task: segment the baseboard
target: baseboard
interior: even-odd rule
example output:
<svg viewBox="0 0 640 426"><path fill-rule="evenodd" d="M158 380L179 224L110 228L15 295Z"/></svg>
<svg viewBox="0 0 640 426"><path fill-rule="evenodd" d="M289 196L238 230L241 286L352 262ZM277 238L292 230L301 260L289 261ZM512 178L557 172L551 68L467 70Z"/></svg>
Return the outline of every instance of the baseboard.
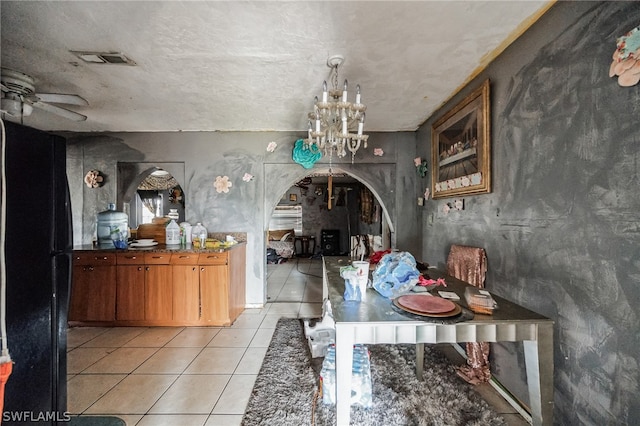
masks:
<svg viewBox="0 0 640 426"><path fill-rule="evenodd" d="M265 305L263 304L245 304L245 309L261 309L265 307Z"/></svg>
<svg viewBox="0 0 640 426"><path fill-rule="evenodd" d="M532 419L531 415L527 409L521 404L519 400L514 397L493 375L488 383L522 416L529 424L532 424ZM458 344L450 344L466 361L468 359L465 350Z"/></svg>

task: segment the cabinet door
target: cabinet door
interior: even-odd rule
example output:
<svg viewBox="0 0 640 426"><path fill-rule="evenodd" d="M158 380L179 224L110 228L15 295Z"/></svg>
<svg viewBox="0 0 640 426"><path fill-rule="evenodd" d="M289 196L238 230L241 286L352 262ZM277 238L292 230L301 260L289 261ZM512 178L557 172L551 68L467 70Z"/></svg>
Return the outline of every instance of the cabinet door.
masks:
<svg viewBox="0 0 640 426"><path fill-rule="evenodd" d="M83 321L87 319L87 305L91 292L91 288L90 284L91 280L91 276L87 271L88 266L73 266L73 273L72 286L68 318L71 321Z"/></svg>
<svg viewBox="0 0 640 426"><path fill-rule="evenodd" d="M180 321L198 321L200 314L199 270L197 265L172 265L173 296L173 319Z"/></svg>
<svg viewBox="0 0 640 426"><path fill-rule="evenodd" d="M172 274L170 265L147 265L145 268L145 319L150 320L172 320Z"/></svg>
<svg viewBox="0 0 640 426"><path fill-rule="evenodd" d="M74 321L111 321L115 320L115 303L116 289L115 285L116 273L116 266L102 266L80 265L73 267L72 295L70 305L69 320Z"/></svg>
<svg viewBox="0 0 640 426"><path fill-rule="evenodd" d="M201 311L201 319L205 324L216 325L230 325L229 312L229 298L227 272L227 265L200 265L200 272Z"/></svg>
<svg viewBox="0 0 640 426"><path fill-rule="evenodd" d="M144 265L138 265L118 265L117 270L116 317L117 320L145 320L145 274Z"/></svg>

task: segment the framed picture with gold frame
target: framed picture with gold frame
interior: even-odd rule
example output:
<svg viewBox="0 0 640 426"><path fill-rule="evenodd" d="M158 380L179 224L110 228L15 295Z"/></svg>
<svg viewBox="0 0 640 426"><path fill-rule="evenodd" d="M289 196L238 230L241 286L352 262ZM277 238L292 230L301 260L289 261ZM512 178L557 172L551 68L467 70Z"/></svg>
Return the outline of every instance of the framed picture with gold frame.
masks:
<svg viewBox="0 0 640 426"><path fill-rule="evenodd" d="M490 90L489 79L480 86L435 122L432 127L432 172L431 192L434 199L471 194L491 193L491 155L489 94Z"/></svg>

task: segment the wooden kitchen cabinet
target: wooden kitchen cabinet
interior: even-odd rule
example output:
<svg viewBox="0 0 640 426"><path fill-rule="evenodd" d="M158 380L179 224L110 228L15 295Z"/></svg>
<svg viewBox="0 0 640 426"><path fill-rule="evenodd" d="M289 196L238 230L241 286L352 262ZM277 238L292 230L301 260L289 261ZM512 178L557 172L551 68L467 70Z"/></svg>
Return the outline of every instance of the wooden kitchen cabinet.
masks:
<svg viewBox="0 0 640 426"><path fill-rule="evenodd" d="M173 320L187 323L196 322L200 319L200 278L197 253L177 253L172 255L171 259L172 271L173 299Z"/></svg>
<svg viewBox="0 0 640 426"><path fill-rule="evenodd" d="M206 324L213 325L230 325L230 321L228 313L228 295L226 283L226 265L200 265L201 310L201 321Z"/></svg>
<svg viewBox="0 0 640 426"><path fill-rule="evenodd" d="M69 320L72 325L157 326L230 326L245 308L245 291L246 245L241 243L231 248L220 251L172 250L162 249L146 251L126 250L122 251L108 250L80 250L74 252L74 273Z"/></svg>
<svg viewBox="0 0 640 426"><path fill-rule="evenodd" d="M201 315L201 322L205 325L214 325L223 326L230 325L244 309L245 299L245 246L221 253L201 253L199 257L200 271Z"/></svg>
<svg viewBox="0 0 640 426"><path fill-rule="evenodd" d="M171 321L173 316L173 299L172 276L170 262L170 253L145 253L145 320L162 320Z"/></svg>
<svg viewBox="0 0 640 426"><path fill-rule="evenodd" d="M116 302L116 320L120 321L133 320L145 320L145 272L144 255L133 252L117 253Z"/></svg>
<svg viewBox="0 0 640 426"><path fill-rule="evenodd" d="M69 311L69 321L115 321L116 289L116 258L115 253L83 252L73 254L73 265L72 286Z"/></svg>

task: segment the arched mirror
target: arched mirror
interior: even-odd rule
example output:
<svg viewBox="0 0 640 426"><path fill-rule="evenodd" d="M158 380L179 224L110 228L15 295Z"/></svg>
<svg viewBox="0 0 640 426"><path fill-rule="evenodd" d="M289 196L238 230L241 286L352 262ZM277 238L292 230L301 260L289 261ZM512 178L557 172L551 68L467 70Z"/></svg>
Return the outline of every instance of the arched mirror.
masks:
<svg viewBox="0 0 640 426"><path fill-rule="evenodd" d="M130 215L135 217L137 224L146 224L153 223L155 218L161 218L173 214L177 215L176 222L183 222L185 217L184 196L184 191L176 179L167 171L163 169L157 169L152 172L140 182L135 193L135 197L130 201Z"/></svg>
<svg viewBox="0 0 640 426"><path fill-rule="evenodd" d="M184 180L184 163L118 163L118 174L119 190L118 199L123 211L129 215L129 226L135 230L140 224L150 224L167 217L170 213L177 214L176 222L180 223L185 220L185 210L186 202L184 190L181 184Z"/></svg>

